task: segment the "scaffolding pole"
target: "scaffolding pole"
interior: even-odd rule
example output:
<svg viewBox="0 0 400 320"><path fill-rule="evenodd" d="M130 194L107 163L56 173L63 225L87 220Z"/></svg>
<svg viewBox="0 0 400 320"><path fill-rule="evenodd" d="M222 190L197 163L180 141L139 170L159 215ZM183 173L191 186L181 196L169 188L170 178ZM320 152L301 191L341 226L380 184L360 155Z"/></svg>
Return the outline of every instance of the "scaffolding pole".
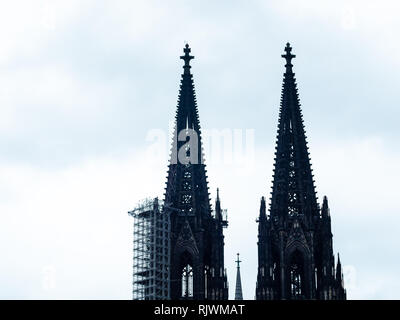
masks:
<svg viewBox="0 0 400 320"><path fill-rule="evenodd" d="M133 229L133 300L163 300L170 299L170 283L169 279L170 251L170 222L168 210L164 210L161 202L156 198L152 199L145 199L133 210L128 213L134 218Z"/></svg>

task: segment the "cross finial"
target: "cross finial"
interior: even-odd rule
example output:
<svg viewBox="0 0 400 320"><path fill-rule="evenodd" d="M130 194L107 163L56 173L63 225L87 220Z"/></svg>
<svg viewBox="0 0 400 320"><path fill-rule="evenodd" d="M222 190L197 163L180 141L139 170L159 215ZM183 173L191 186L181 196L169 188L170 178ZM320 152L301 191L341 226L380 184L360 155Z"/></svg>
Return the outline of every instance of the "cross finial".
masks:
<svg viewBox="0 0 400 320"><path fill-rule="evenodd" d="M188 44L187 42L183 50L185 54L186 55L180 56L180 59L183 59L185 63L184 67L185 73L188 72L191 67L190 64L189 65L191 59L195 59L193 58L195 57L190 55L191 50Z"/></svg>
<svg viewBox="0 0 400 320"><path fill-rule="evenodd" d="M237 264L237 268L240 268L240 263L241 261L239 259L239 253L237 253L237 260L235 261Z"/></svg>
<svg viewBox="0 0 400 320"><path fill-rule="evenodd" d="M286 54L282 55L281 56L286 59L286 63L285 68L286 66L286 72L292 72L292 69L293 65L291 64L291 60L297 56L291 53L292 49L289 42L286 45L285 50Z"/></svg>

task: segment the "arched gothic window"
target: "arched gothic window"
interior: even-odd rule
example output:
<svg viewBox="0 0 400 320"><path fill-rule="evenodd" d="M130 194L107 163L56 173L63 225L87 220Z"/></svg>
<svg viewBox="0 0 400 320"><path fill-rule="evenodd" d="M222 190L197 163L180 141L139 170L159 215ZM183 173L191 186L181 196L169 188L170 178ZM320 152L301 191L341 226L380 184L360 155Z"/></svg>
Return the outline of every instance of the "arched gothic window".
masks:
<svg viewBox="0 0 400 320"><path fill-rule="evenodd" d="M205 299L208 299L208 288L209 278L208 280L209 276L209 267L207 264L204 269L204 280L205 292L204 290L205 294L204 295Z"/></svg>
<svg viewBox="0 0 400 320"><path fill-rule="evenodd" d="M193 269L191 265L188 264L183 268L182 273L182 297L185 298L192 298L193 296Z"/></svg>
<svg viewBox="0 0 400 320"><path fill-rule="evenodd" d="M300 252L296 250L296 251L292 256L290 263L289 271L290 281L290 291L292 299L302 299L305 297L304 286L304 265L303 258Z"/></svg>

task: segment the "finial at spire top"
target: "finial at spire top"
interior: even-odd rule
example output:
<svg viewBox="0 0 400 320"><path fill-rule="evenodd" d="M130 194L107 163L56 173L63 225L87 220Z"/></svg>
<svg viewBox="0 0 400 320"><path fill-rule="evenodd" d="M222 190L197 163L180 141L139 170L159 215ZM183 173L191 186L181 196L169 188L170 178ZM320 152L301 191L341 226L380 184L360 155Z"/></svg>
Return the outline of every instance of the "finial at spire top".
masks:
<svg viewBox="0 0 400 320"><path fill-rule="evenodd" d="M219 188L217 188L217 200L219 200Z"/></svg>
<svg viewBox="0 0 400 320"><path fill-rule="evenodd" d="M237 268L240 268L240 263L241 261L239 259L239 255L241 254L237 253L237 260L235 261L237 264Z"/></svg>
<svg viewBox="0 0 400 320"><path fill-rule="evenodd" d="M292 69L293 65L291 64L291 60L297 56L291 53L292 49L289 42L286 45L285 49L284 49L286 53L283 55L280 56L286 59L286 63L285 68L286 66L286 72L292 72Z"/></svg>
<svg viewBox="0 0 400 320"><path fill-rule="evenodd" d="M194 57L190 55L191 50L188 43L187 44L186 42L185 47L183 50L185 54L186 55L180 56L180 59L183 59L185 63L184 67L185 73L188 72L191 67L190 64L190 60L195 58Z"/></svg>

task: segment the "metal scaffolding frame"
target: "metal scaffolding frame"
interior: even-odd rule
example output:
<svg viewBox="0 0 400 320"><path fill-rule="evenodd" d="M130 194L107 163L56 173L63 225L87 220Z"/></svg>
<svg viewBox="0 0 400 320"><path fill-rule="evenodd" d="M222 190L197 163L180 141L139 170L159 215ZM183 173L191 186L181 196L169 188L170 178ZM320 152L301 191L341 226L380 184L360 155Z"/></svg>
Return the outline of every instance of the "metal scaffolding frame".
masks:
<svg viewBox="0 0 400 320"><path fill-rule="evenodd" d="M152 199L145 199L133 210L128 213L134 218L133 228L133 300L163 300L170 299L170 277L169 273L170 257L170 222L168 210L164 210L162 203L158 198Z"/></svg>

